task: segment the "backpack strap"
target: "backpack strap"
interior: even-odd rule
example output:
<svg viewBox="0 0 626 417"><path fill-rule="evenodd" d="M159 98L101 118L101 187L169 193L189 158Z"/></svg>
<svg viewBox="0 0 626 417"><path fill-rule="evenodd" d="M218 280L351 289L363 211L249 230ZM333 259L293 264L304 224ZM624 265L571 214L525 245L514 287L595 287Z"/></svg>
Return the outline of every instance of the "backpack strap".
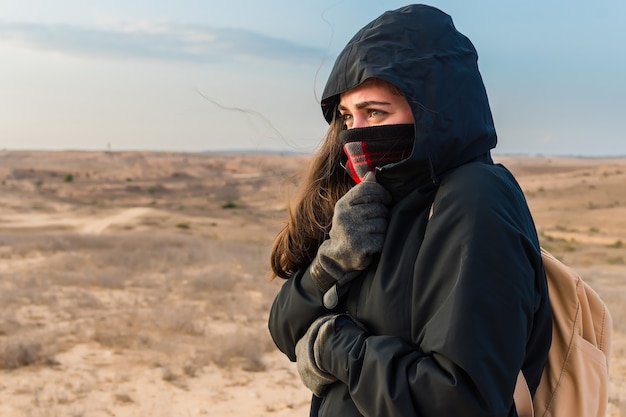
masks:
<svg viewBox="0 0 626 417"><path fill-rule="evenodd" d="M517 411L519 417L534 417L534 411L531 394L526 380L521 370L518 374L517 380L513 397L514 397L514 401Z"/></svg>

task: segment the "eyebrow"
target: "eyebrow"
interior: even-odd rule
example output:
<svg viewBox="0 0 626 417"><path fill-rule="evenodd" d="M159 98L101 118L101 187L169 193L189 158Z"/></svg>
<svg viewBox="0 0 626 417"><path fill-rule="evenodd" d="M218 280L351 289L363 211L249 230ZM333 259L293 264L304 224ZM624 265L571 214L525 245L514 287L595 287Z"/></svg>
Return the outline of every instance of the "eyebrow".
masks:
<svg viewBox="0 0 626 417"><path fill-rule="evenodd" d="M383 106L387 105L391 105L391 103L390 102L378 101L372 100L374 101L366 101L355 104L357 109L362 109L368 107L372 105L383 105ZM348 108L341 104L338 105L338 110L348 110Z"/></svg>

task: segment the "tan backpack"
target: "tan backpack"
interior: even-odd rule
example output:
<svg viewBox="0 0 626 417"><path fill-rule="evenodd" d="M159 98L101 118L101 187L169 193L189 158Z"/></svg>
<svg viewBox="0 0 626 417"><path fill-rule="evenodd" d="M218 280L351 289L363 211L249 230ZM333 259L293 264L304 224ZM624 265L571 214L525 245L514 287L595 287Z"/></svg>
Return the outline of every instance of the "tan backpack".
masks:
<svg viewBox="0 0 626 417"><path fill-rule="evenodd" d="M514 396L519 417L605 417L608 401L609 367L612 327L612 319L605 304L594 290L572 269L562 263L542 248L542 256L547 278L549 295L553 313L552 343L539 386L532 400L525 378L520 370Z"/></svg>

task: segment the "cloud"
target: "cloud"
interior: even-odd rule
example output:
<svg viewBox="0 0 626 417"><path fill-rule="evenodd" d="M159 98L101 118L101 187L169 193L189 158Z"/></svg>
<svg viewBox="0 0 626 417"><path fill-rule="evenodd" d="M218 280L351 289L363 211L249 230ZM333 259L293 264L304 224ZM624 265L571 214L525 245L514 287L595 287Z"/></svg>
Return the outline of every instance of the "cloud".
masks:
<svg viewBox="0 0 626 417"><path fill-rule="evenodd" d="M21 46L40 50L53 51L81 56L91 56L121 59L146 59L185 62L211 63L235 59L245 59L279 61L303 64L318 64L325 51L320 49L242 29L218 28L169 22L143 22L105 27L83 27L58 24L50 25L27 23L10 23L0 21L0 41L11 41Z"/></svg>

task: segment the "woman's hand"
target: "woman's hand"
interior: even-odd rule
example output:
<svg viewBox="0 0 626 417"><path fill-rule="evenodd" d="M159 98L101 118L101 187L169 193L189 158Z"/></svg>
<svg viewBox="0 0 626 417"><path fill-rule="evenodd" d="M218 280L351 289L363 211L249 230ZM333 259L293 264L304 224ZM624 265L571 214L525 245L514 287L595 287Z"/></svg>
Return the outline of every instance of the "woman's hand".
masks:
<svg viewBox="0 0 626 417"><path fill-rule="evenodd" d="M337 379L332 375L323 370L320 365L320 356L322 347L325 342L334 331L335 321L338 315L327 315L319 318L313 322L306 333L298 342L296 346L297 369L304 385L312 391L315 395L319 397L323 396L328 385L334 383Z"/></svg>
<svg viewBox="0 0 626 417"><path fill-rule="evenodd" d="M374 254L378 253L382 250L388 226L388 210L387 206L391 201L391 197L387 190L375 181L374 173L368 173L362 182L356 185L351 189L336 203L329 238L321 244L310 268L311 275L320 288L325 291L324 302L325 306L330 309L334 308L338 302L339 289L355 278L362 271L368 267Z"/></svg>

